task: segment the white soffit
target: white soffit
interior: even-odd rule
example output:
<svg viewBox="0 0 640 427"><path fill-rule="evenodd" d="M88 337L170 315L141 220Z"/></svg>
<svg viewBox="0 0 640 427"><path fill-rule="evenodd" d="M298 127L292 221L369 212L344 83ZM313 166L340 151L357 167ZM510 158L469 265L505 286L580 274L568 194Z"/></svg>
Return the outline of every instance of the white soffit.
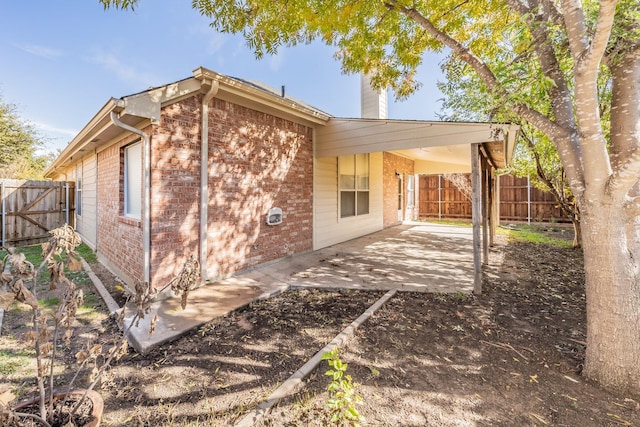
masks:
<svg viewBox="0 0 640 427"><path fill-rule="evenodd" d="M331 118L325 126L318 127L316 133L316 157L333 157L343 155L374 152L408 150L435 147L464 146L468 152L470 144L493 141L492 132L495 125L484 123L447 123L412 121L356 119L341 119ZM413 150L411 157L420 153ZM468 164L469 155L464 154Z"/></svg>

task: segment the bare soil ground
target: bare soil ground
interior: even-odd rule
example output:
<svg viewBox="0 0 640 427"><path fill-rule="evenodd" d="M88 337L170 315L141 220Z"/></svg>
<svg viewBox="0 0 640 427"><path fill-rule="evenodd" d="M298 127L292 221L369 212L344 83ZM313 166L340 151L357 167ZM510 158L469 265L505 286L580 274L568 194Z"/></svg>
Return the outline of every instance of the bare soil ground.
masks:
<svg viewBox="0 0 640 427"><path fill-rule="evenodd" d="M364 401L360 409L368 426L640 426L639 398L612 393L581 377L585 345L585 299L581 251L540 244L509 242L499 238L485 273L483 296L398 293L356 331L340 354ZM370 292L298 290L256 303L210 323L171 343L158 348L145 357L130 352L105 374L100 390L105 400L104 426L162 426L233 425L271 393L283 381L383 294ZM303 391L279 403L262 422L263 426L328 426L326 363L312 373ZM34 390L28 376L30 365L23 360L17 336L24 327L24 317L6 312L0 347L8 356L0 359L1 382L9 382L22 397ZM95 301L89 319L82 320L77 335L105 342L117 334L99 301ZM114 288L118 284L105 270L95 267L102 280ZM69 355L68 372L77 347L63 348Z"/></svg>

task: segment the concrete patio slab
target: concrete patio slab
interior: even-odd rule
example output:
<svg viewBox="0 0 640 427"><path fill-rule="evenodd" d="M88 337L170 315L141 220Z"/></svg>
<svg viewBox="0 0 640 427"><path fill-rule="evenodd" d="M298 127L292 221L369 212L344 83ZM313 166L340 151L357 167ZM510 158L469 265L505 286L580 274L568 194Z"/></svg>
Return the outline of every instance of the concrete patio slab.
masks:
<svg viewBox="0 0 640 427"><path fill-rule="evenodd" d="M202 287L189 294L187 309L181 310L179 298L170 298L154 303L150 314L141 321L139 327L130 329L129 340L136 350L144 354L157 345L174 339L192 329L259 299L272 296L292 287L307 288L414 291L421 292L459 292L470 293L473 289L472 228L420 222L411 222L313 252L297 255L273 262L239 273L228 279ZM158 317L154 334L149 335L149 325L155 313ZM131 321L134 313L130 309L125 319L125 328Z"/></svg>
<svg viewBox="0 0 640 427"><path fill-rule="evenodd" d="M296 270L303 261L307 267L293 272L289 285L296 287L316 287L382 290L392 290L423 292L473 292L473 260L471 228L421 223L411 223L386 229L379 232L297 257L292 270Z"/></svg>
<svg viewBox="0 0 640 427"><path fill-rule="evenodd" d="M131 345L141 354L145 354L153 348L161 344L175 339L195 328L257 300L268 298L282 292L287 289L286 285L282 286L260 284L248 279L232 277L223 282L208 285L189 292L187 306L182 310L180 297L173 297L154 302L148 314L129 330L127 337ZM135 315L135 307L132 302L126 306L123 330L127 331ZM150 334L151 321L156 314L157 318L154 334Z"/></svg>

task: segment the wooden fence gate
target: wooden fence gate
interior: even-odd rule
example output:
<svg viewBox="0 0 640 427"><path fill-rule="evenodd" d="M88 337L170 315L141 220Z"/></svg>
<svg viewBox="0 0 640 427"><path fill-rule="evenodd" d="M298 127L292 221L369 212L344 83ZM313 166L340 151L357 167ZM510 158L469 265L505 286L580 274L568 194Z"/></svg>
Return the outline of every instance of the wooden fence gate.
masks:
<svg viewBox="0 0 640 427"><path fill-rule="evenodd" d="M74 217L74 182L46 181L26 181L1 179L2 218L1 243L3 248L10 246L33 244L45 241L51 236L47 232L66 223L73 225Z"/></svg>

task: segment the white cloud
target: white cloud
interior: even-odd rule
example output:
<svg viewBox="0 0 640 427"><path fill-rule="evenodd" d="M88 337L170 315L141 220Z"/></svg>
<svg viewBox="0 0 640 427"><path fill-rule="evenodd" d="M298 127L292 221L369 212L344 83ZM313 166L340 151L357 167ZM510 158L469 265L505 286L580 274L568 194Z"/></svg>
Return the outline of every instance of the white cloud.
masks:
<svg viewBox="0 0 640 427"><path fill-rule="evenodd" d="M98 53L91 58L92 61L103 66L106 70L115 74L117 78L130 84L137 89L144 88L148 88L158 81L157 77L149 73L141 72L137 70L132 66L121 62L113 53Z"/></svg>
<svg viewBox="0 0 640 427"><path fill-rule="evenodd" d="M64 135L73 137L77 135L79 131L74 129L62 128L39 122L32 122L33 126L42 131L46 133L52 133Z"/></svg>
<svg viewBox="0 0 640 427"><path fill-rule="evenodd" d="M280 70L285 60L285 55L283 51L279 50L277 54L273 55L270 56L269 61L269 68L272 72L276 72Z"/></svg>
<svg viewBox="0 0 640 427"><path fill-rule="evenodd" d="M45 58L50 59L61 56L64 53L60 50L38 45L32 44L16 44L14 46L28 53Z"/></svg>
<svg viewBox="0 0 640 427"><path fill-rule="evenodd" d="M214 36L209 39L208 48L209 46L208 53L214 55L215 54L221 51L225 44L228 38L221 34L215 34Z"/></svg>
<svg viewBox="0 0 640 427"><path fill-rule="evenodd" d="M208 22L197 19L192 22L187 29L180 28L180 32L184 33L186 30L186 34L182 34L189 40L199 45L206 46L206 53L212 55L220 53L225 45L232 39L231 35L218 32L211 27Z"/></svg>

